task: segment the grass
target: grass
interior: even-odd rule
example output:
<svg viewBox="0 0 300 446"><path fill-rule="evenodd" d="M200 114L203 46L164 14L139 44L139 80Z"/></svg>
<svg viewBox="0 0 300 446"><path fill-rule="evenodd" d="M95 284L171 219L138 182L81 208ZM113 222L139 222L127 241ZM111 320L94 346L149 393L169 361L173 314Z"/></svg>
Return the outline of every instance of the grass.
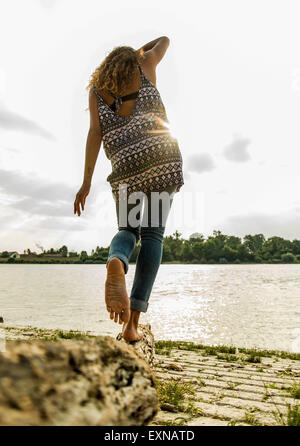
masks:
<svg viewBox="0 0 300 446"><path fill-rule="evenodd" d="M289 426L300 426L300 406L298 405L294 405L296 406L289 406L288 409L287 417L286 418L288 427Z"/></svg>
<svg viewBox="0 0 300 446"><path fill-rule="evenodd" d="M257 426L260 425L260 424L254 415L248 411L246 411L244 416L242 420L243 421L248 424Z"/></svg>
<svg viewBox="0 0 300 446"><path fill-rule="evenodd" d="M295 382L291 387L287 389L289 393L290 393L292 397L296 399L300 399L300 382Z"/></svg>
<svg viewBox="0 0 300 446"><path fill-rule="evenodd" d="M195 390L192 386L191 382L184 381L172 379L166 381L156 380L156 384L159 400L161 404L164 403L170 404L174 406L180 410L185 399L187 395L195 395Z"/></svg>
<svg viewBox="0 0 300 446"><path fill-rule="evenodd" d="M236 382L236 383L228 381L227 384L227 389L229 390L233 390L240 385L242 384L238 382Z"/></svg>
<svg viewBox="0 0 300 446"><path fill-rule="evenodd" d="M263 398L265 400L270 399L274 406L275 410L272 411L272 415L274 416L275 420L278 425L289 426L300 426L300 404L286 404L287 411L284 413L280 410L277 403L273 399L273 395L269 394L267 388L273 388L283 390L283 389L289 391L294 398L298 396L299 387L299 383L295 383L294 385L288 388L283 386L279 387L278 388L275 384L271 384L267 386L264 384L265 389L266 391Z"/></svg>
<svg viewBox="0 0 300 446"><path fill-rule="evenodd" d="M267 387L272 389L281 390L285 390L289 391L290 388L286 386L278 386L274 383L270 383L272 384L268 384Z"/></svg>
<svg viewBox="0 0 300 446"><path fill-rule="evenodd" d="M172 420L168 420L160 421L159 425L166 426L184 426L188 420L186 418L182 417L178 417Z"/></svg>
<svg viewBox="0 0 300 446"><path fill-rule="evenodd" d="M234 346L226 346L222 345L216 346L209 346L201 344L196 344L191 342L175 341L156 341L155 345L157 349L165 349L170 351L173 349L183 350L194 351L201 353L205 355L213 355L217 356L218 353L236 354L237 348ZM251 358L262 357L275 357L286 359L300 360L300 353L293 353L284 351L268 350L264 349L248 348L242 348L238 348L239 353L247 355Z"/></svg>
<svg viewBox="0 0 300 446"><path fill-rule="evenodd" d="M228 354L230 353L222 354L224 353L220 354L218 352L217 357L217 359L229 362L233 362L238 361L238 357L234 354Z"/></svg>
<svg viewBox="0 0 300 446"><path fill-rule="evenodd" d="M300 426L300 405L292 405L288 404L287 407L287 412L288 413L284 414L279 410L277 406L276 407L276 412L272 412L278 424L285 426Z"/></svg>
<svg viewBox="0 0 300 446"><path fill-rule="evenodd" d="M29 340L40 340L55 341L63 339L83 339L95 337L87 333L75 330L54 330L40 329L32 327L21 328L11 327L5 327L5 331L17 331L21 334L25 336L31 334L26 338Z"/></svg>
<svg viewBox="0 0 300 446"><path fill-rule="evenodd" d="M266 391L263 395L262 399L263 401L267 401L270 397L270 394Z"/></svg>
<svg viewBox="0 0 300 446"><path fill-rule="evenodd" d="M245 360L246 362L253 363L261 363L261 356L258 355L253 353L250 353Z"/></svg>

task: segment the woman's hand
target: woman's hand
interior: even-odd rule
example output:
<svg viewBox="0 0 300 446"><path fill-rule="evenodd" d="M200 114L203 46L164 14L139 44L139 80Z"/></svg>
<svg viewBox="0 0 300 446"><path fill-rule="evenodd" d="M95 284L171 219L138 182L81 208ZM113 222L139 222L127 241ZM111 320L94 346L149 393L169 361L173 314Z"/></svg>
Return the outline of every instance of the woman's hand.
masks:
<svg viewBox="0 0 300 446"><path fill-rule="evenodd" d="M74 204L74 214L76 214L77 213L79 217L81 215L81 211L80 206L81 204L82 211L84 210L85 202L86 198L89 193L91 185L91 183L89 182L83 182L83 183L80 189L76 195L75 201Z"/></svg>

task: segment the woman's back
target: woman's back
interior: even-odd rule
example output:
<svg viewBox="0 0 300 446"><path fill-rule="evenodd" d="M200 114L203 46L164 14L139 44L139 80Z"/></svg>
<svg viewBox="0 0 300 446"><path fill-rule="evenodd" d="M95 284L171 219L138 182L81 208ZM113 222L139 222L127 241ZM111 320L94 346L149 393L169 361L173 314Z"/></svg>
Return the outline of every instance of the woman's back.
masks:
<svg viewBox="0 0 300 446"><path fill-rule="evenodd" d="M155 70L156 66L151 59L150 55L147 55L144 60L140 62L140 65L144 74L151 83L156 87L156 77ZM138 92L141 86L141 76L138 67L136 67L136 71L133 77L133 80L131 84L127 86L126 90L122 96L126 96ZM122 102L119 109L117 113L121 116L130 116L135 108L136 98L134 98ZM115 101L115 97L107 92L103 89L98 89L97 92L102 98L110 107Z"/></svg>
<svg viewBox="0 0 300 446"><path fill-rule="evenodd" d="M178 190L184 184L182 168L182 158L177 139L172 136L168 127L167 113L160 94L156 86L155 68L161 54L149 53L142 61L136 62L136 72L132 78L132 83L126 87L123 96L136 92L135 98L122 102L121 98L98 89L94 85L93 90L97 98L97 106L104 150L107 157L111 162L112 172L107 178L111 185L113 194L117 200L134 192L141 191L146 193L154 191L159 192L176 185ZM112 104L116 105L116 109L112 109Z"/></svg>

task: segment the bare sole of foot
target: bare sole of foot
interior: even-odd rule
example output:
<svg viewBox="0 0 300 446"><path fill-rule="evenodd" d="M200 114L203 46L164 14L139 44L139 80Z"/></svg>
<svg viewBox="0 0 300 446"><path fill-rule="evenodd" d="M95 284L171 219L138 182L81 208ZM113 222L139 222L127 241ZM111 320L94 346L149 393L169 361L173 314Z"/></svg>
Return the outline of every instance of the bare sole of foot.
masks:
<svg viewBox="0 0 300 446"><path fill-rule="evenodd" d="M124 267L123 263L120 259L116 258L112 258L107 265L107 275L105 285L105 299L107 310L110 314L110 319L117 323L118 321L121 325L123 322L128 323L130 316L130 304L126 288L125 275Z"/></svg>
<svg viewBox="0 0 300 446"><path fill-rule="evenodd" d="M122 335L124 340L128 342L137 342L141 340L143 336L136 328L130 327L129 328L127 324L123 324L125 325L123 328Z"/></svg>

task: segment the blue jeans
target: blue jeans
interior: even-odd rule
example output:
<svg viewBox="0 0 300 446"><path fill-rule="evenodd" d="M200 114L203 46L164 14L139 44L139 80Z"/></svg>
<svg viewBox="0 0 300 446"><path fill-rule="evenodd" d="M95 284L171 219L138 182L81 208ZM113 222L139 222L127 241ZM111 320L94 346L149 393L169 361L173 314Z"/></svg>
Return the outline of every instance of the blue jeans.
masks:
<svg viewBox="0 0 300 446"><path fill-rule="evenodd" d="M116 203L118 226L119 231L113 238L111 243L106 266L110 259L116 257L120 259L124 265L125 274L127 273L129 261L137 243L141 238L141 247L137 258L135 274L132 288L130 296L130 308L137 311L146 312L148 307L148 302L159 267L161 263L163 248L163 237L165 229L166 220L168 216L175 192L176 187L167 188L163 199L158 199L158 193L139 193L131 194L132 198Z"/></svg>

